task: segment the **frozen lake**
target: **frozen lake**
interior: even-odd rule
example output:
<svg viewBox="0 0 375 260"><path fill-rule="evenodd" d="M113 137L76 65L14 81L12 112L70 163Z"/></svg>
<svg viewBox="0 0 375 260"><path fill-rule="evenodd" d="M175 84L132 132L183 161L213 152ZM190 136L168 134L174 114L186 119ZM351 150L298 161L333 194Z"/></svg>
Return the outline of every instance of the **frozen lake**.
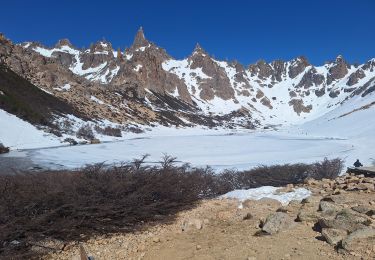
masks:
<svg viewBox="0 0 375 260"><path fill-rule="evenodd" d="M210 133L198 135L158 136L152 136L94 145L85 145L31 150L26 152L27 158L39 165L55 169L62 168L75 168L90 164L103 162L110 163L128 162L145 154L149 154L148 162L158 162L164 153L176 157L179 161L197 166L210 166L217 170L228 168L245 169L264 164L269 165L284 163L312 162L321 160L325 157L332 158L338 157L347 158L355 148L345 139L322 138L299 135L294 136L275 132L263 133L238 133L234 134Z"/></svg>

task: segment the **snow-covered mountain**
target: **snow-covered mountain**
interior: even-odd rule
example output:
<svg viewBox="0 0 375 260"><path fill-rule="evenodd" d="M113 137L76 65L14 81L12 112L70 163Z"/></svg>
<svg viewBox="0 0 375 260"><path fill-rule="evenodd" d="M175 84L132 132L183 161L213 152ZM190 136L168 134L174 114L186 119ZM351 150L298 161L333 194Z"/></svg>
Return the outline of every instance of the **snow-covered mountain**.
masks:
<svg viewBox="0 0 375 260"><path fill-rule="evenodd" d="M261 60L246 67L238 62L221 61L211 57L198 43L193 51L186 59L178 60L168 55L166 51L145 38L142 28L139 29L131 47L124 50L114 50L111 43L103 40L91 45L87 50L75 47L67 40L60 40L54 47L47 47L35 42L14 44L3 36L0 37L0 62L38 87L72 106L88 118L131 126L147 125L182 126L234 127L257 128L304 123L321 117L345 104L352 104L351 100L364 100L362 106L370 105L375 99L375 58L361 65L348 64L341 55L321 66L313 66L305 57L298 57L290 61L277 60L269 63ZM361 108L354 105L346 105L354 112Z"/></svg>

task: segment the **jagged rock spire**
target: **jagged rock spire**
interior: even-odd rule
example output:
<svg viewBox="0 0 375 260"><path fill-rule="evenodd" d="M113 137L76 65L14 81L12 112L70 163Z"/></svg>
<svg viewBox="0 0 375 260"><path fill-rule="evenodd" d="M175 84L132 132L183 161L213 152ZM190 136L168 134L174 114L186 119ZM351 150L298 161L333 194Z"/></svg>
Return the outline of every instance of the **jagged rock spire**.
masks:
<svg viewBox="0 0 375 260"><path fill-rule="evenodd" d="M92 45L90 49L92 50L90 51L113 51L113 48L111 43L103 39L104 40L101 40Z"/></svg>
<svg viewBox="0 0 375 260"><path fill-rule="evenodd" d="M196 43L196 45L193 52L193 56L195 53L202 54L206 54L207 56L207 52L203 49L199 43Z"/></svg>
<svg viewBox="0 0 375 260"><path fill-rule="evenodd" d="M341 54L337 56L335 62L338 63L346 63L346 62L343 56Z"/></svg>
<svg viewBox="0 0 375 260"><path fill-rule="evenodd" d="M56 44L55 47L68 46L72 48L74 47L68 39L63 39L59 40Z"/></svg>
<svg viewBox="0 0 375 260"><path fill-rule="evenodd" d="M132 47L135 48L143 47L148 45L149 43L146 39L144 35L144 32L142 26L141 26L138 31L135 37Z"/></svg>

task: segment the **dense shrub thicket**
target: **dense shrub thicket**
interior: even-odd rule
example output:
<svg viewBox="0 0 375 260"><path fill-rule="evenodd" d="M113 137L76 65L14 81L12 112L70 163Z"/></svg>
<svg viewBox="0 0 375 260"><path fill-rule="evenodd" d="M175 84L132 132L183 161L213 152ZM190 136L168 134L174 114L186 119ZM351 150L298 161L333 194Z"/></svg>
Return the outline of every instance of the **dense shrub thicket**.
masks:
<svg viewBox="0 0 375 260"><path fill-rule="evenodd" d="M261 166L251 170L239 172L233 171L226 171L216 175L211 168L192 168L187 165L179 166L174 166L175 158L167 156L161 161L160 166L144 166L145 157L134 162L112 167L105 167L101 164L74 171L65 171L45 172L0 176L0 242L0 255L15 254L15 248L20 252L28 252L29 242L48 237L64 240L81 240L85 237L97 234L116 232L126 232L141 228L141 223L154 223L153 221L170 221L178 211L191 207L201 199L214 197L235 189L242 189L268 185L276 186L291 183L298 183L309 177L318 178L333 178L341 172L342 164L341 159L329 160L312 164L302 164L267 166ZM16 247L10 241L21 241Z"/></svg>

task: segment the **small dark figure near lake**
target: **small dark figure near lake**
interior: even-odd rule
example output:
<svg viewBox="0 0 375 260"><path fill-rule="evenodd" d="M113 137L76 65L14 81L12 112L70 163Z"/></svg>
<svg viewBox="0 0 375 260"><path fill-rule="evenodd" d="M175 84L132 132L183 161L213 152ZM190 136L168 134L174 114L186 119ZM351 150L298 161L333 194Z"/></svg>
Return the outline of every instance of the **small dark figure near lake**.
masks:
<svg viewBox="0 0 375 260"><path fill-rule="evenodd" d="M362 163L360 163L359 159L357 159L354 164L355 167L362 167L363 166Z"/></svg>

